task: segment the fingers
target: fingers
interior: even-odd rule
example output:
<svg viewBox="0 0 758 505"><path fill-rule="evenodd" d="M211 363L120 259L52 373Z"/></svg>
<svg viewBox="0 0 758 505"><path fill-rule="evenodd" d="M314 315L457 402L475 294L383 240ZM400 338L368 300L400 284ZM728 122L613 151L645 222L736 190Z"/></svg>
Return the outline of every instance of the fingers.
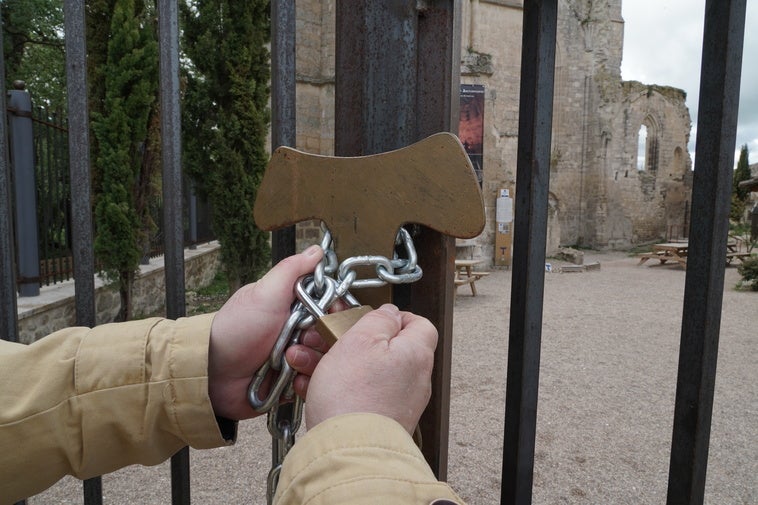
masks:
<svg viewBox="0 0 758 505"><path fill-rule="evenodd" d="M422 317L401 311L393 305L387 304L367 314L343 335L326 355L321 358L310 379L304 377L296 387L308 393L308 400L305 406L306 425L310 428L333 416L355 412L375 413L389 417L395 420L411 433L429 399L431 390L431 373L438 332L431 323Z"/></svg>
<svg viewBox="0 0 758 505"><path fill-rule="evenodd" d="M363 340L367 343L380 343L389 344L390 339L396 336L402 327L403 317L401 313L397 307L391 304L384 304L379 308L365 315L342 336L340 340Z"/></svg>
<svg viewBox="0 0 758 505"><path fill-rule="evenodd" d="M295 394L299 396L300 398L305 399L307 398L307 393L310 381L310 377L305 375L297 375L295 378L293 383Z"/></svg>
<svg viewBox="0 0 758 505"><path fill-rule="evenodd" d="M313 327L311 327L303 333L300 339L300 343L306 346L316 350L322 353L326 353L329 349L329 345Z"/></svg>
<svg viewBox="0 0 758 505"><path fill-rule="evenodd" d="M309 381L323 355L320 351L306 345L296 344L286 350L285 357L290 365L297 373L294 379L294 389L296 394L304 399L306 398ZM314 332L325 349L326 345L314 330Z"/></svg>
<svg viewBox="0 0 758 505"><path fill-rule="evenodd" d="M292 345L285 353L286 358L291 367L299 374L304 374L308 376L312 375L318 363L323 355L322 353L304 345Z"/></svg>
<svg viewBox="0 0 758 505"><path fill-rule="evenodd" d="M248 303L244 295L248 293L264 294L267 300L294 300L293 287L299 277L313 272L316 266L323 256L323 251L318 245L313 245L301 253L286 258L278 263L257 282L252 285L248 285L239 290L241 302Z"/></svg>

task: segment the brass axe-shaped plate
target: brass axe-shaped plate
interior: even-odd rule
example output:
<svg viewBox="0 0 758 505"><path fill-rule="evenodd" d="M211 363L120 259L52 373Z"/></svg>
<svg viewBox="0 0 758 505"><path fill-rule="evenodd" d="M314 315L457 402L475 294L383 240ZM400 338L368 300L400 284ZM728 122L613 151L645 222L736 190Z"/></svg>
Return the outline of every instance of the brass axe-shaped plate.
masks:
<svg viewBox="0 0 758 505"><path fill-rule="evenodd" d="M286 147L279 147L273 154L257 194L254 210L255 221L262 230L272 230L307 220L316 219L324 221L332 234L338 260L360 255L382 255L391 258L398 229L406 223L419 223L444 234L460 238L471 238L480 234L485 224L482 194L469 158L457 137L448 133L439 133L402 149L374 155L358 157L331 157L310 154ZM390 301L389 288L382 300ZM379 303L374 296L370 296L374 304ZM361 293L355 292L356 296L362 301ZM423 257L418 262L423 267Z"/></svg>

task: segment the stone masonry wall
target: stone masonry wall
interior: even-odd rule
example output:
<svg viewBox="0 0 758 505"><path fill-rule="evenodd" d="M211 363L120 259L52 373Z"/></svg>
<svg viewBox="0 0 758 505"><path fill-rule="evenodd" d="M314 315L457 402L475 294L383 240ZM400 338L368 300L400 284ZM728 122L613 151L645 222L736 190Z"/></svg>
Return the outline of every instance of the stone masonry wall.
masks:
<svg viewBox="0 0 758 505"><path fill-rule="evenodd" d="M19 335L20 342L29 344L53 332L76 324L73 280L43 288L40 297L26 297L18 299ZM134 288L134 310L137 317L155 312L163 308L165 296L165 283L163 257L151 259L151 264L141 266L139 275ZM185 251L185 282L187 291L210 285L220 265L220 247L216 241L208 244L198 245L197 249ZM118 312L120 305L119 295L115 290L105 285L100 278L97 278L95 299L97 325L112 321Z"/></svg>

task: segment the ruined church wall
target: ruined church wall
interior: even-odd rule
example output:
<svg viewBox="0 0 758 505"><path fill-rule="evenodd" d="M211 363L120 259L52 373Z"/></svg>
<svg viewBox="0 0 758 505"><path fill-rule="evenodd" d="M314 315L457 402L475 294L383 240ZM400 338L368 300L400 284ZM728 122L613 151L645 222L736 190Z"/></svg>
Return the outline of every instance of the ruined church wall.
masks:
<svg viewBox="0 0 758 505"><path fill-rule="evenodd" d="M548 239L547 255L554 254L561 245L620 248L664 238L672 227L679 236L686 225L691 181L691 164L687 150L690 122L682 91L671 88L623 82L620 73L624 27L621 15L621 0L559 0L553 128L551 151ZM494 258L496 194L501 187L515 191L523 4L521 0L464 0L461 4L461 84L481 84L485 87L483 189L487 225L470 254L491 262ZM304 0L297 3L297 147L309 152L332 155L334 136L334 77L335 31L334 0ZM639 127L646 119L658 125L658 170L638 172L636 166ZM301 226L298 231L299 248L314 242L319 233L312 227Z"/></svg>
<svg viewBox="0 0 758 505"><path fill-rule="evenodd" d="M691 124L689 113L684 104L684 92L674 88L644 85L637 82L623 82L621 101L615 104L615 116L610 119L611 142L610 159L605 173L609 201L616 202L618 211L608 217L607 232L601 245L621 247L663 239L684 237L687 231L689 206L691 195L691 162L687 149ZM653 137L657 143L653 170L649 167L638 168L639 128L646 123L653 124L654 128L648 127L648 141Z"/></svg>
<svg viewBox="0 0 758 505"><path fill-rule="evenodd" d="M558 210L556 218L560 228L560 245L575 246L587 246L594 241L599 210L601 215L606 196L598 156L607 145L602 135L603 128L599 113L603 103L602 94L612 94L620 83L620 66L623 29L620 1L607 2L563 1L559 3L559 15L557 39L553 134L551 150L551 171L550 186L557 199ZM552 250L548 249L548 254L555 252L555 243Z"/></svg>

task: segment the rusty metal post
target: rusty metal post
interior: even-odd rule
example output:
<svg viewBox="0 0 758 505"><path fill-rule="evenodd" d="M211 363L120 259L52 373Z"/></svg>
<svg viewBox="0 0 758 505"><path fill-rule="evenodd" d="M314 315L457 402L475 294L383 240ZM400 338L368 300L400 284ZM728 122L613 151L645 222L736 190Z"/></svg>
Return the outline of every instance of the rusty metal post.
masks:
<svg viewBox="0 0 758 505"><path fill-rule="evenodd" d="M531 504L532 492L540 355L548 199L548 193L557 16L557 0L525 0L524 4L521 67L521 85L519 101L519 120L512 284L507 370L505 422L502 473L501 504Z"/></svg>
<svg viewBox="0 0 758 505"><path fill-rule="evenodd" d="M406 146L434 132L454 130L456 124L452 119L458 84L458 63L460 51L458 3L452 0L417 2L413 0L394 0L383 2L337 0L336 10L335 155L354 156L374 154ZM446 479L449 412L450 354L452 339L452 324L454 243L452 239L423 228L415 238L424 271L424 279L410 288L395 290L395 303L430 319L437 328L440 336L435 362L432 399L421 421L425 457L439 479Z"/></svg>
<svg viewBox="0 0 758 505"><path fill-rule="evenodd" d="M455 294L453 283L455 252L455 242L453 238L436 232L428 228L422 228L416 239L419 258L424 258L425 275L419 282L410 286L408 309L431 320L438 329L440 338L436 352L432 381L432 397L420 421L422 436L431 443L425 443L422 450L439 480L447 480L453 316ZM457 132L458 124L461 43L460 42L461 24L460 1L435 1L426 3L425 9L419 13L418 40L418 53L424 57L418 60L416 109L417 139L423 138L439 131Z"/></svg>
<svg viewBox="0 0 758 505"><path fill-rule="evenodd" d="M72 212L72 252L74 265L76 325L92 327L96 324L94 272L93 232L90 177L88 95L86 72L86 62L85 9L84 0L65 0L64 6L67 93L69 134L69 150ZM102 505L102 480L98 477L84 481L84 500L87 505Z"/></svg>
<svg viewBox="0 0 758 505"><path fill-rule="evenodd" d="M281 146L296 147L296 17L295 0L272 0L271 5L271 86L272 121L271 131L272 141L272 151ZM296 253L295 226L291 226L272 232L272 262L276 265L281 259Z"/></svg>
<svg viewBox="0 0 758 505"><path fill-rule="evenodd" d="M703 504L718 349L723 292L726 246L732 186L746 7L746 0L713 1L706 0L694 177L693 181L692 212L683 311L667 500L668 505L698 505Z"/></svg>

